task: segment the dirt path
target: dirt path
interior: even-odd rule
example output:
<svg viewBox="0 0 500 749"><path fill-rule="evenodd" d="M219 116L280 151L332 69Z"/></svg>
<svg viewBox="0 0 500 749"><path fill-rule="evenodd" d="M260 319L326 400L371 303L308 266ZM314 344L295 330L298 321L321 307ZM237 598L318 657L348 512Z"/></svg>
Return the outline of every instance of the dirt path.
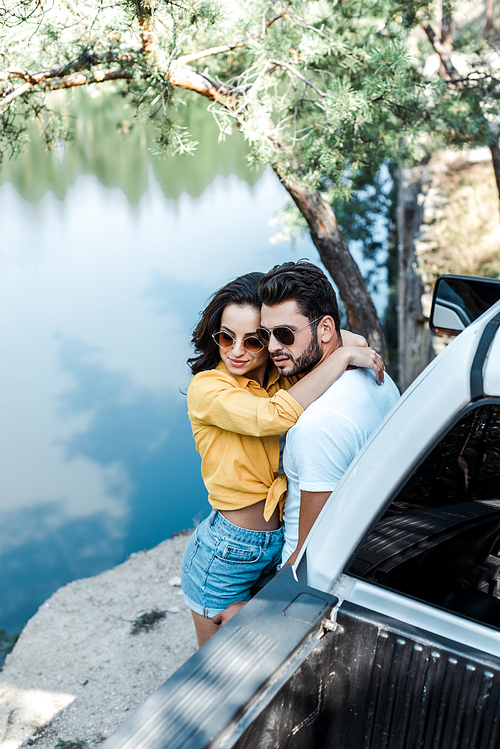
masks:
<svg viewBox="0 0 500 749"><path fill-rule="evenodd" d="M180 564L188 534L169 539L153 549L134 554L124 563L95 577L76 581L60 589L43 604L24 629L0 676L0 748L7 749L29 746L64 749L90 749L107 737L196 650L196 638L189 610L183 603L180 586ZM133 624L142 614L155 610L166 613L152 628L132 634Z"/></svg>

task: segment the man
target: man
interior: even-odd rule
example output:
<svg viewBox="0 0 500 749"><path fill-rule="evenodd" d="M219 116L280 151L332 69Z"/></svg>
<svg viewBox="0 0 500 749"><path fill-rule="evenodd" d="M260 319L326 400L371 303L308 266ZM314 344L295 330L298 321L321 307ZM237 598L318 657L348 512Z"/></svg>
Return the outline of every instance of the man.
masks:
<svg viewBox="0 0 500 749"><path fill-rule="evenodd" d="M365 442L399 397L399 392L388 375L379 387L372 370L350 368L324 394L308 407L287 435L283 463L288 483L284 514L285 536L282 563L293 563L324 504ZM312 264L300 261L276 266L260 280L259 292L262 303L260 336L268 343L269 353L281 375L291 376L307 372L342 345L338 307L335 292L324 273Z"/></svg>
<svg viewBox="0 0 500 749"><path fill-rule="evenodd" d="M288 484L284 513L285 541L281 564L294 563L307 536L328 498L365 442L399 397L397 388L389 376L379 385L372 369L349 368L325 393L308 407L287 434L283 462ZM281 375L290 376L306 373L342 345L338 307L335 291L323 272L311 263L300 261L277 265L260 280L259 293L262 302L260 336L268 346L269 354ZM224 624L245 604L238 601L212 620L217 624Z"/></svg>

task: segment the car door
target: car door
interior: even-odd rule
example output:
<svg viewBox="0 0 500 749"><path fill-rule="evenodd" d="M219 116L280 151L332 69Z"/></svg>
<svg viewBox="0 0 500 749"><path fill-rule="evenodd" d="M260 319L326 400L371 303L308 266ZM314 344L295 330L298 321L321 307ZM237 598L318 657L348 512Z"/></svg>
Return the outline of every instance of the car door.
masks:
<svg viewBox="0 0 500 749"><path fill-rule="evenodd" d="M359 691L358 715L364 714L363 740L366 746L494 747L500 745L499 724L500 612L499 585L500 555L500 402L496 399L482 399L462 411L396 494L388 509L359 545L337 589L344 585L345 595L337 619L348 635L349 644L340 659L354 660L358 651L364 664L349 683L350 692ZM363 709L362 691L367 690Z"/></svg>

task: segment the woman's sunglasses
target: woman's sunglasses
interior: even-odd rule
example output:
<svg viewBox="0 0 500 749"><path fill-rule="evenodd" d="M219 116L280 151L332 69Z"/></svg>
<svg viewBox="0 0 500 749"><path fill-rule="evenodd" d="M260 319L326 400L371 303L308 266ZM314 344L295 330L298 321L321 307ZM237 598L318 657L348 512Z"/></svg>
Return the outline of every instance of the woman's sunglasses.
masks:
<svg viewBox="0 0 500 749"><path fill-rule="evenodd" d="M216 344L221 348L230 348L236 343L242 343L245 349L252 353L256 353L262 350L266 345L258 336L250 336L240 341L239 341L226 331L220 331L213 334L212 337Z"/></svg>
<svg viewBox="0 0 500 749"><path fill-rule="evenodd" d="M294 344L295 340L295 334L301 330L311 325L321 319L325 315L322 315L309 323L294 331L290 328L286 326L279 326L269 329L261 327L257 328L257 333L264 343L264 345L268 346L271 338L271 334L273 334L277 342L288 347Z"/></svg>

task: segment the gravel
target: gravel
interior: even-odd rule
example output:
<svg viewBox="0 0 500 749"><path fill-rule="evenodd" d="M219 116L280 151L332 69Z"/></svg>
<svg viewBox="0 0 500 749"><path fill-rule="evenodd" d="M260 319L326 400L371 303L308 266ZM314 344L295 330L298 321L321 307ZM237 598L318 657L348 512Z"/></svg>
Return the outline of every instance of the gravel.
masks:
<svg viewBox="0 0 500 749"><path fill-rule="evenodd" d="M153 549L133 554L122 564L95 577L75 581L60 589L49 598L27 624L0 674L0 749L16 749L29 746L64 749L90 749L113 733L132 712L197 650L195 632L190 612L183 602L180 585L180 564L189 533L185 532L164 542Z"/></svg>

